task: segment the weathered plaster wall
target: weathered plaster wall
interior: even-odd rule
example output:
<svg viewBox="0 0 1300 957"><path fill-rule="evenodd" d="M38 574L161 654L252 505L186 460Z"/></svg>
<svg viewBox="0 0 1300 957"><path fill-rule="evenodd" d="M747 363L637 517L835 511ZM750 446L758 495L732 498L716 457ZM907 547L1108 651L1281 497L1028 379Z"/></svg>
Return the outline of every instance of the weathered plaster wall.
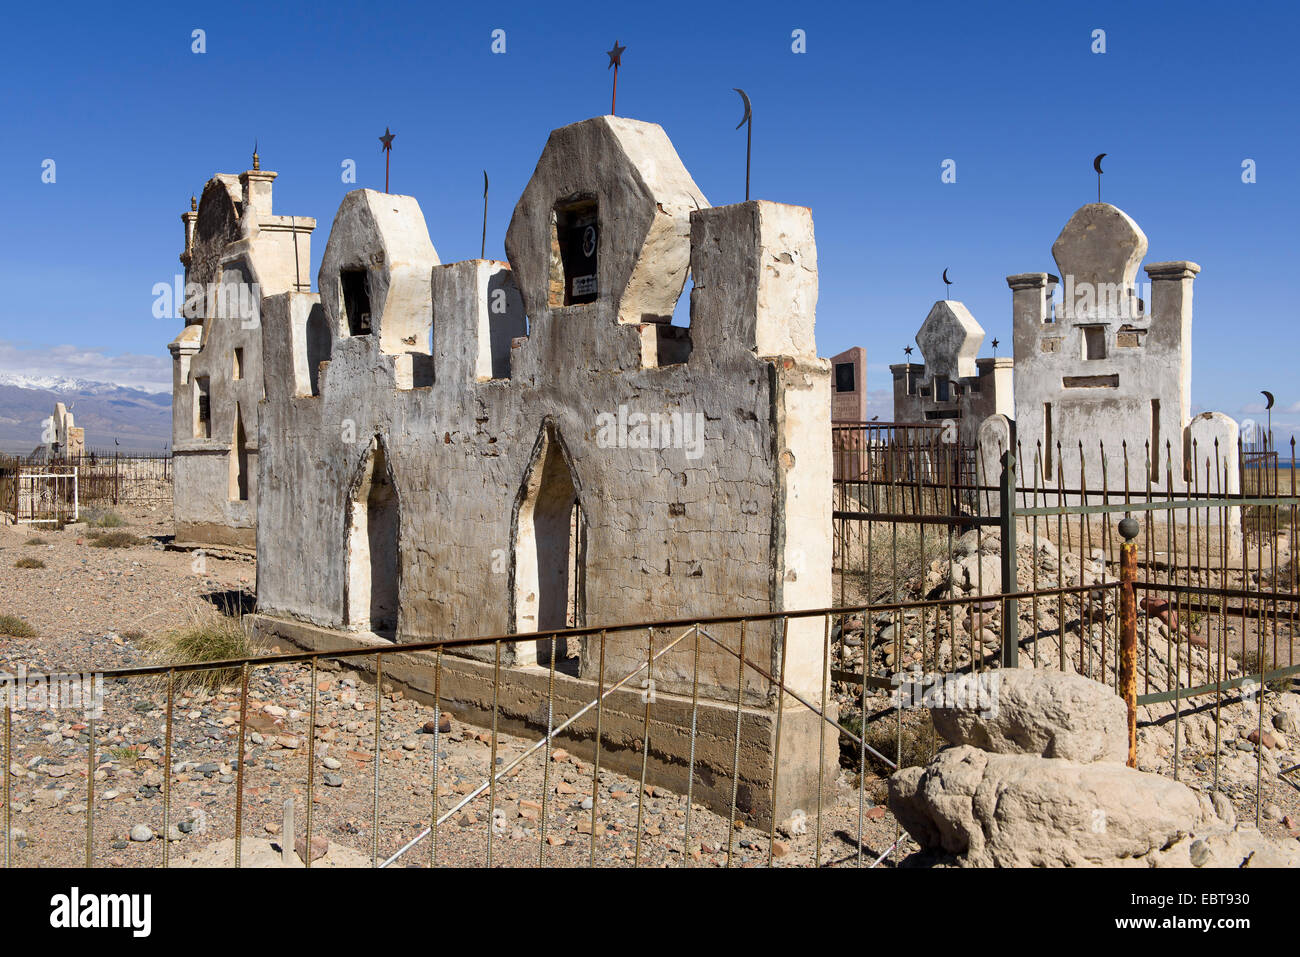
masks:
<svg viewBox="0 0 1300 957"><path fill-rule="evenodd" d="M276 173L254 169L237 177L221 173L208 182L196 209L184 215L187 248L180 258L186 267L186 327L169 348L173 357L173 427L174 507L177 542L251 547L255 545L259 447L258 405L263 395L262 340L260 325L261 296L306 288L314 219L271 214L271 186ZM201 380L206 383L209 413L207 427L200 427L198 405Z"/></svg>
<svg viewBox="0 0 1300 957"><path fill-rule="evenodd" d="M262 416L258 599L260 613L367 633L369 622L348 620L347 516L356 484L376 446L385 449L399 503L399 638L470 636L521 631L516 544L536 468L563 468L580 504L585 536L583 611L586 625L830 604L830 393L828 364L815 353L816 253L809 210L759 201L710 210L659 126L605 116L554 131L514 215L506 243L510 264L477 261L439 266L415 199L360 191L348 195L335 218L318 283L323 295L280 294L262 306L268 393ZM556 262L553 211L576 198L598 203L597 298L591 303L563 305L565 277ZM350 335L338 299L339 268L365 262L376 319L371 335ZM788 665L792 684L816 698L822 624L792 627ZM736 695L736 659L706 643L701 652L701 695L723 699ZM655 665L657 690L690 693L693 654L688 642ZM605 674L620 677L645 659L644 635L609 635ZM312 322L329 329L331 342L314 397L304 347ZM779 661L779 629L754 625L746 630L746 654ZM666 324L690 269L694 276L689 340ZM640 417L654 414L684 427L654 448ZM748 701L768 701L766 683L751 671L744 677ZM581 652L581 676L595 677L594 642ZM394 322L416 339L391 351ZM735 648L739 635L719 629L717 636ZM395 258L411 267L397 276Z"/></svg>

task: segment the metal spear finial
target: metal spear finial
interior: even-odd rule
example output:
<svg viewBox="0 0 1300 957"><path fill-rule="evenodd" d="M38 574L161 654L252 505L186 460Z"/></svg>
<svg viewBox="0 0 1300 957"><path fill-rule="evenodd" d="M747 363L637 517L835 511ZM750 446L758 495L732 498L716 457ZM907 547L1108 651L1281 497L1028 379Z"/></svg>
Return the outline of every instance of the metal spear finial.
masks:
<svg viewBox="0 0 1300 957"><path fill-rule="evenodd" d="M616 114L616 102L618 71L621 64L621 55L626 49L625 45L621 47L617 39L614 46L607 54L610 59L607 69L612 68L614 72L611 102L611 115Z"/></svg>

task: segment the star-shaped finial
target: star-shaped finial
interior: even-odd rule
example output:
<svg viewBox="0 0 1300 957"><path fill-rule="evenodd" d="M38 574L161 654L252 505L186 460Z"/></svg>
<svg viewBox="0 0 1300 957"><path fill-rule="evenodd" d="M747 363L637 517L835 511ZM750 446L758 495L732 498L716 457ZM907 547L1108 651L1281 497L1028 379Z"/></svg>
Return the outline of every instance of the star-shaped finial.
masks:
<svg viewBox="0 0 1300 957"><path fill-rule="evenodd" d="M996 337L992 341L992 346L995 350L999 346L1000 342Z"/></svg>
<svg viewBox="0 0 1300 957"><path fill-rule="evenodd" d="M392 142L396 134L391 133L391 132L387 126L386 129L385 134L379 138L382 144L382 149L385 151L391 151L392 147Z"/></svg>
<svg viewBox="0 0 1300 957"><path fill-rule="evenodd" d="M621 66L621 55L626 50L626 46L621 46L617 40L612 50L606 52L610 59L607 69Z"/></svg>
<svg viewBox="0 0 1300 957"><path fill-rule="evenodd" d="M913 351L913 346L908 346L904 348L905 355L910 356Z"/></svg>

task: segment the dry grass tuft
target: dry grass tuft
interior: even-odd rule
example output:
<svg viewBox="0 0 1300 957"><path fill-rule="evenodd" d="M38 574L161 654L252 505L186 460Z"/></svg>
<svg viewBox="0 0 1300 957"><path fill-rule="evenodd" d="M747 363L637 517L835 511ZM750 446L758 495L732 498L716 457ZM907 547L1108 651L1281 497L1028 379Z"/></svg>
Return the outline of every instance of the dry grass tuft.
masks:
<svg viewBox="0 0 1300 957"><path fill-rule="evenodd" d="M39 559L31 557L24 557L17 560L14 565L15 568L24 569L42 569L46 568L45 563Z"/></svg>
<svg viewBox="0 0 1300 957"><path fill-rule="evenodd" d="M1271 659L1270 649L1266 645L1261 652L1257 647L1244 647L1241 659L1241 667L1244 675L1262 675L1268 671L1287 666L1283 663L1274 663ZM1281 676L1267 682L1266 686L1269 690L1279 693L1291 691L1293 676Z"/></svg>
<svg viewBox="0 0 1300 957"><path fill-rule="evenodd" d="M194 610L183 626L149 637L140 634L138 643L155 665L174 665L214 662L252 656L253 649L240 619L227 617L211 610ZM174 687L176 694L201 690L211 693L240 679L238 667L176 673ZM165 687L166 677L158 679Z"/></svg>
<svg viewBox="0 0 1300 957"><path fill-rule="evenodd" d="M127 523L119 514L110 510L89 512L86 521L90 527L99 528L121 528Z"/></svg>

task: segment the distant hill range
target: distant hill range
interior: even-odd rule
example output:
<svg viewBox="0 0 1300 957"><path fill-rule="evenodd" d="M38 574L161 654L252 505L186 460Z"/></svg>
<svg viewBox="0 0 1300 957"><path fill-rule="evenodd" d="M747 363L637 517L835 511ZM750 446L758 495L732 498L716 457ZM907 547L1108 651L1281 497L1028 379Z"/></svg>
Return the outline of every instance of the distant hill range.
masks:
<svg viewBox="0 0 1300 957"><path fill-rule="evenodd" d="M0 451L25 454L41 445L42 423L53 413L56 402L63 402L70 410L77 426L84 428L87 450L157 451L169 447L171 438L171 392L154 392L114 384L63 377L0 373Z"/></svg>

